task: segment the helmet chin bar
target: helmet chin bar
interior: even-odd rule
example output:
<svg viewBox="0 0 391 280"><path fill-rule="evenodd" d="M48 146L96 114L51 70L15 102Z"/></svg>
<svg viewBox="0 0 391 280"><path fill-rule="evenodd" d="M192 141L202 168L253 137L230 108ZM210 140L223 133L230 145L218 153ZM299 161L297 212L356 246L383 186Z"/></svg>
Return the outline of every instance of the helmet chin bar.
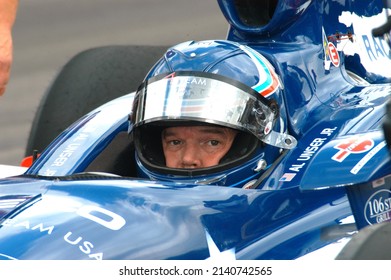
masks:
<svg viewBox="0 0 391 280"><path fill-rule="evenodd" d="M275 131L272 130L266 137L264 137L262 141L267 144L280 148L287 149L291 149L295 148L297 144L297 140L292 136L286 133L279 133Z"/></svg>

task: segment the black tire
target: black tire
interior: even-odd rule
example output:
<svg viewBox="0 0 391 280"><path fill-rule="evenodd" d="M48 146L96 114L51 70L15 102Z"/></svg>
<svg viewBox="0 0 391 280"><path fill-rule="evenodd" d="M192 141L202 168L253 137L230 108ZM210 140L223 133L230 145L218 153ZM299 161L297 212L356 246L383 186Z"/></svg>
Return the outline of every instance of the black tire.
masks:
<svg viewBox="0 0 391 280"><path fill-rule="evenodd" d="M167 49L167 46L108 46L90 49L82 52L74 57L63 67L46 92L40 103L32 125L26 148L26 156L31 155L34 150L42 151L51 141L76 120L93 109L115 98L136 90L148 71Z"/></svg>
<svg viewBox="0 0 391 280"><path fill-rule="evenodd" d="M391 236L391 222L384 222L382 223L373 225L365 227L356 234L352 238L345 246L335 259L339 260L391 260L391 244L390 240Z"/></svg>

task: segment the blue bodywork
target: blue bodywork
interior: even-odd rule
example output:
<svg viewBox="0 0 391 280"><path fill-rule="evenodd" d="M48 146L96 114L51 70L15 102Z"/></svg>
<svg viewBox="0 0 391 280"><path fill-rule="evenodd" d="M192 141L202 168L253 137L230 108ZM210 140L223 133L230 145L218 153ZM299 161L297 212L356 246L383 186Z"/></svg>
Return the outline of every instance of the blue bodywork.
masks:
<svg viewBox="0 0 391 280"><path fill-rule="evenodd" d="M112 101L86 115L66 130L45 150L24 175L0 180L0 259L198 259L217 258L228 255L237 259L295 259L333 248L327 257L333 258L356 231L370 224L391 220L391 195L389 178L391 171L389 152L381 128L385 114L385 105L391 93L391 49L382 38L373 38L371 30L384 23L386 11L381 0L369 1L306 1L302 0L258 1L239 1L217 0L230 25L226 39L248 45L263 55L272 63L284 86L281 108L287 114L289 132L298 139L298 146L284 153L274 164L269 165L253 189L231 188L212 185L202 185L153 181L137 178L127 133L128 119L134 95L129 94ZM244 3L252 8L247 10Z"/></svg>

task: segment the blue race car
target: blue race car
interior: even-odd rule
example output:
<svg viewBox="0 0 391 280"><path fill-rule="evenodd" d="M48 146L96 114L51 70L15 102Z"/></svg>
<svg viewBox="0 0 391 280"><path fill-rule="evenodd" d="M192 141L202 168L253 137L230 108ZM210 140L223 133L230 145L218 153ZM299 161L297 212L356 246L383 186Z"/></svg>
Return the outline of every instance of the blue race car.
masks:
<svg viewBox="0 0 391 280"><path fill-rule="evenodd" d="M387 121L386 105L391 93L391 55L387 17L389 10L381 0L361 2L356 1L258 0L217 0L229 24L227 39L180 43L172 47L106 47L89 50L77 55L65 66L49 89L34 120L26 154L34 156L26 169L3 167L4 178L0 180L0 259L202 259L226 257L242 259L355 258L344 247L367 229L391 220L391 162L383 125ZM186 126L197 127L201 121L209 127L226 127L238 131L228 153L214 166L197 169L170 167L161 140L168 128ZM177 145L180 141L173 139L168 144ZM219 145L213 138L208 144Z"/></svg>

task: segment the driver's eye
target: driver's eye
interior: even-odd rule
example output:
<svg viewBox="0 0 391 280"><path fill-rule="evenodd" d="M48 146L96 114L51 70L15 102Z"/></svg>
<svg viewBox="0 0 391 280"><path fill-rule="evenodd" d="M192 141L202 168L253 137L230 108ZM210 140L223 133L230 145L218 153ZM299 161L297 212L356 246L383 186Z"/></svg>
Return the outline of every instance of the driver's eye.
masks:
<svg viewBox="0 0 391 280"><path fill-rule="evenodd" d="M216 140L210 140L209 143L211 146L215 146L219 145L220 141Z"/></svg>
<svg viewBox="0 0 391 280"><path fill-rule="evenodd" d="M179 140L171 140L169 143L172 145L180 145L181 143L181 141Z"/></svg>

